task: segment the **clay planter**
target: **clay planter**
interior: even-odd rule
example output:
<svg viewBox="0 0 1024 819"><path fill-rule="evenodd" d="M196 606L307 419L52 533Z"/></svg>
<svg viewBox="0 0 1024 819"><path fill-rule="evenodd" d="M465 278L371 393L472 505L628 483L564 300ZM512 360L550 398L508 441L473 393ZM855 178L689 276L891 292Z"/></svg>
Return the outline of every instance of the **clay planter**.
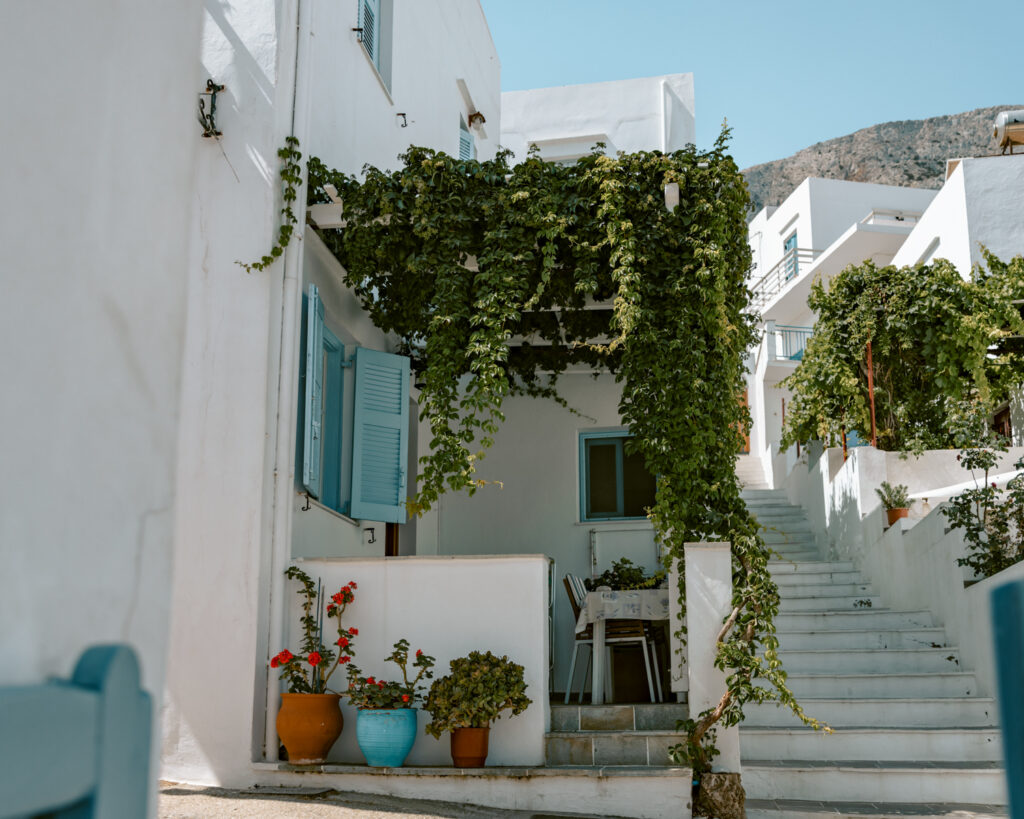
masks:
<svg viewBox="0 0 1024 819"><path fill-rule="evenodd" d="M898 519L908 517L909 512L909 508L886 509L888 521L888 525L891 526L895 524Z"/></svg>
<svg viewBox="0 0 1024 819"><path fill-rule="evenodd" d="M339 706L340 694L283 693L281 706L276 721L277 732L287 751L289 764L316 764L324 762L333 745L343 730L343 717Z"/></svg>
<svg viewBox="0 0 1024 819"><path fill-rule="evenodd" d="M489 726L480 728L476 727L467 727L457 728L452 731L450 739L451 747L451 754L455 767L464 768L475 768L484 767L488 752Z"/></svg>

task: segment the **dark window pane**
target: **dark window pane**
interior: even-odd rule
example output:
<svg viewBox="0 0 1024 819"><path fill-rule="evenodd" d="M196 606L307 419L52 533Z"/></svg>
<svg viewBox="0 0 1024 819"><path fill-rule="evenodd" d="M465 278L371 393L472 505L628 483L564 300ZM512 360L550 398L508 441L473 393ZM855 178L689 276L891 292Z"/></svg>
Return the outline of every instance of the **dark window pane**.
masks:
<svg viewBox="0 0 1024 819"><path fill-rule="evenodd" d="M656 485L655 478L647 471L643 456L638 453L624 455L623 463L624 479L624 517L641 517L646 516L646 508L652 506L654 502Z"/></svg>
<svg viewBox="0 0 1024 819"><path fill-rule="evenodd" d="M588 516L606 516L618 514L616 479L616 442L601 443L595 442L587 443L588 467L588 493L587 504Z"/></svg>

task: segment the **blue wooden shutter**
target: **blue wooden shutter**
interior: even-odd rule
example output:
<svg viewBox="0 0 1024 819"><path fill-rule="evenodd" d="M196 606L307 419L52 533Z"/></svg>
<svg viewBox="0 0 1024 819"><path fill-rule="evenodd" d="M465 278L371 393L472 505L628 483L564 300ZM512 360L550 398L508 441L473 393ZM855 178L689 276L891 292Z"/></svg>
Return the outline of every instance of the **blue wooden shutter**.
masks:
<svg viewBox="0 0 1024 819"><path fill-rule="evenodd" d="M404 523L406 519L406 469L408 450L408 413L410 362L408 358L359 347L355 355L355 369L351 514L353 518L379 521Z"/></svg>
<svg viewBox="0 0 1024 819"><path fill-rule="evenodd" d="M307 305L306 357L305 366L305 407L303 453L303 486L314 497L319 498L321 493L321 468L324 372L323 359L324 309L315 285L310 283Z"/></svg>
<svg viewBox="0 0 1024 819"><path fill-rule="evenodd" d="M460 123L459 142L459 156L460 160L467 160L475 158L475 144L473 136L465 126Z"/></svg>
<svg viewBox="0 0 1024 819"><path fill-rule="evenodd" d="M373 62L379 67L380 62L379 53L380 5L380 0L360 0L360 18L359 25L362 30L361 35L362 42Z"/></svg>

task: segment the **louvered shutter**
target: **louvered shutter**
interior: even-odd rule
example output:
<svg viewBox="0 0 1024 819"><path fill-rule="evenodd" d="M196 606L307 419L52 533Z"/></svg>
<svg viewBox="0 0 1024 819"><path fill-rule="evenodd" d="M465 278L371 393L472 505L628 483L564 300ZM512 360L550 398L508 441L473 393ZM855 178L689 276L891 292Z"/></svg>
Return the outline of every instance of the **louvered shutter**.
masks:
<svg viewBox="0 0 1024 819"><path fill-rule="evenodd" d="M459 139L459 156L460 160L467 160L475 158L475 143L472 134L464 127L460 126Z"/></svg>
<svg viewBox="0 0 1024 819"><path fill-rule="evenodd" d="M379 65L379 31L380 13L379 0L360 0L360 26L362 30L361 38L364 46L375 65Z"/></svg>
<svg viewBox="0 0 1024 819"><path fill-rule="evenodd" d="M303 486L314 497L319 498L321 483L322 436L324 375L323 358L324 310L316 285L310 284L307 302L306 352L305 363L305 405L303 452Z"/></svg>
<svg viewBox="0 0 1024 819"><path fill-rule="evenodd" d="M358 347L355 356L355 370L351 516L358 519L402 523L406 521L406 469L408 450L408 412L410 365L409 358Z"/></svg>

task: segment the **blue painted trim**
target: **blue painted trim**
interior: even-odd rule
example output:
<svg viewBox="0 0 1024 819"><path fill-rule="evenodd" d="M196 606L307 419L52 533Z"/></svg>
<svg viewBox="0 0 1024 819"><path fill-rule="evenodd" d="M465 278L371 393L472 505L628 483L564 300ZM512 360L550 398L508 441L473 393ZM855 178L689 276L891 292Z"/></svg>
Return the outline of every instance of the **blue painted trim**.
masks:
<svg viewBox="0 0 1024 819"><path fill-rule="evenodd" d="M341 496L341 482L343 455L342 437L343 427L344 385L343 363L344 359L344 345L326 326L323 331L325 356L325 365L323 411L323 453L321 465L321 503L336 511L342 511L344 505Z"/></svg>
<svg viewBox="0 0 1024 819"><path fill-rule="evenodd" d="M1010 816L1016 819L1024 818L1024 700L1021 696L1021 682L1024 678L1024 579L995 588L991 595L991 610L999 700L999 704L1006 777L1008 788Z"/></svg>
<svg viewBox="0 0 1024 819"><path fill-rule="evenodd" d="M312 497L319 498L321 494L321 473L323 406L323 351L324 307L315 284L310 284L308 290L305 370L305 402L303 448L303 486Z"/></svg>
<svg viewBox="0 0 1024 819"><path fill-rule="evenodd" d="M579 513L581 522L638 521L648 519L644 517L628 516L623 515L624 507L624 441L632 436L628 430L617 430L619 431L579 432L579 477L580 496ZM590 487L589 452L589 441L614 439L616 446L615 456L616 462L616 513L605 515L594 515L590 513L587 506Z"/></svg>

